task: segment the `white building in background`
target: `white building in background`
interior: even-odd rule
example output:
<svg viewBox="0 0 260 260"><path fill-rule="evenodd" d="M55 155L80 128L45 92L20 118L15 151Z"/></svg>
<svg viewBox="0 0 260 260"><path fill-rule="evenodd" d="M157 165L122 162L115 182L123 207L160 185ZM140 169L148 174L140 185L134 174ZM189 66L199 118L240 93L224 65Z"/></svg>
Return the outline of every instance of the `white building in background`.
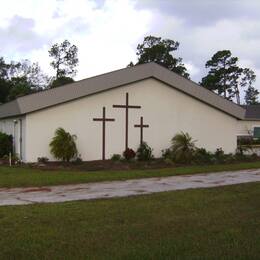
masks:
<svg viewBox="0 0 260 260"><path fill-rule="evenodd" d="M47 157L51 160L55 160L50 153L49 144L54 135L55 130L60 127L77 136L77 145L79 153L83 160L97 160L102 159L103 141L102 121L94 121L103 117L103 107L105 107L106 118L115 120L106 121L105 138L105 157L109 158L114 154L120 154L124 151L126 146L136 150L140 142L140 128L134 125L140 125L141 116L147 127L143 128L143 139L151 146L156 157L160 157L162 150L169 147L171 138L180 131L187 132L197 141L195 145L214 151L220 147L227 153L235 153L238 135L250 135L260 127L260 107L247 109L233 103L194 83L154 63L150 63L119 70L86 79L60 87L21 97L15 100L0 106L0 131L13 135L15 142L15 152L26 162L36 162L38 157Z"/></svg>

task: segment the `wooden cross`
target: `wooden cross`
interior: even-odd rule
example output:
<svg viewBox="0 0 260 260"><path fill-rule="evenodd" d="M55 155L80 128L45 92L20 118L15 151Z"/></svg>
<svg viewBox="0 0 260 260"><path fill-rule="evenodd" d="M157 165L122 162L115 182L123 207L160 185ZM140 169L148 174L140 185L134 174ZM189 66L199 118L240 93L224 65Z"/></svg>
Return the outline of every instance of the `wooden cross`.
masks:
<svg viewBox="0 0 260 260"><path fill-rule="evenodd" d="M140 145L144 144L143 143L143 128L147 128L150 126L146 124L143 124L143 117L141 117L140 120L140 124L139 125L137 124L133 126L139 128L140 128Z"/></svg>
<svg viewBox="0 0 260 260"><path fill-rule="evenodd" d="M125 149L129 148L128 147L128 119L129 109L139 109L142 107L140 106L129 105L129 95L130 94L126 93L126 101L125 105L113 105L114 108L124 108L125 110Z"/></svg>
<svg viewBox="0 0 260 260"><path fill-rule="evenodd" d="M106 122L111 121L115 121L115 119L113 118L106 118L106 109L107 108L103 107L103 114L102 118L93 118L93 121L101 121L102 123L102 160L105 160L105 151L106 137L105 132L106 126Z"/></svg>

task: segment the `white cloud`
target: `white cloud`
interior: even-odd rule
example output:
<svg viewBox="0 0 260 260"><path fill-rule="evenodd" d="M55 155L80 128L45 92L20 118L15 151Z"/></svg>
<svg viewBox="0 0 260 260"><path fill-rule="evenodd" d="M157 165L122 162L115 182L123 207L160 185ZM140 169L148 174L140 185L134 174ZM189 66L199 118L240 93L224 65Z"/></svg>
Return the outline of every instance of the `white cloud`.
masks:
<svg viewBox="0 0 260 260"><path fill-rule="evenodd" d="M241 65L249 67L255 71L257 76L256 87L260 88L260 76L259 72L260 68L260 54L259 50L260 42L260 19L246 19L243 17L236 17L232 19L222 19L218 20L213 23L197 24L193 26L185 20L185 17L181 18L168 13L163 12L159 9L154 12L153 20L154 26L152 26L149 33L156 35L161 35L164 37L180 41L180 46L179 50L175 55L183 58L183 61L186 65L192 79L198 82L206 73L205 64L213 55L213 54L219 50L227 49L231 50L233 55L239 57L241 61L248 61L246 62L241 62ZM194 66L196 69L194 72Z"/></svg>
<svg viewBox="0 0 260 260"><path fill-rule="evenodd" d="M184 64L187 69L189 73L191 78L193 78L198 75L200 74L200 69L196 66L194 65L192 61L187 61L189 62L185 62Z"/></svg>
<svg viewBox="0 0 260 260"><path fill-rule="evenodd" d="M257 75L257 85L260 90L260 22L259 17L260 13L258 0L248 0L246 6L242 0L230 2L227 6L225 1L211 2L217 9L213 12L212 6L205 5L205 0L198 0L195 5L187 7L187 1L170 1L164 0L160 1L148 0L141 1L137 0L106 0L101 3L94 0L26 0L22 1L12 0L0 0L2 11L0 17L0 33L1 45L0 54L10 59L17 59L27 58L35 61L39 61L44 70L51 72L49 64L48 50L52 44L67 39L79 48L79 65L78 79L124 67L131 61L136 61L136 45L142 41L144 36L149 34L177 40L181 43L179 50L175 55L182 57L193 80L200 81L206 72L204 66L206 61L217 51L223 49L230 49L234 55L240 57L240 64L254 69ZM15 16L25 23L23 28L21 23L15 30L9 31L14 24L13 20ZM146 4L140 8L139 6L141 2ZM218 14L217 10L222 10L226 11Z"/></svg>
<svg viewBox="0 0 260 260"><path fill-rule="evenodd" d="M20 34L10 35L5 35L6 38L12 39L12 44L6 44L1 50L1 55L18 59L25 58L31 59L40 63L44 70L51 71L49 64L48 50L53 43L60 42L67 39L79 48L79 57L80 63L78 75L77 79L101 73L126 66L131 60L135 59L135 48L136 42L140 41L148 30L152 14L148 11L135 9L135 2L126 0L106 0L100 9L94 1L86 0L72 0L56 1L52 0L42 1L29 0L25 1L20 1L11 0L3 2L4 8L8 11L0 17L0 22L3 28L10 26L14 15L18 15L23 19L31 19L35 22L32 30L36 33L35 38L30 40L35 43L40 37L45 37L45 43L40 46L30 46L31 50L24 53L17 47L20 40Z"/></svg>

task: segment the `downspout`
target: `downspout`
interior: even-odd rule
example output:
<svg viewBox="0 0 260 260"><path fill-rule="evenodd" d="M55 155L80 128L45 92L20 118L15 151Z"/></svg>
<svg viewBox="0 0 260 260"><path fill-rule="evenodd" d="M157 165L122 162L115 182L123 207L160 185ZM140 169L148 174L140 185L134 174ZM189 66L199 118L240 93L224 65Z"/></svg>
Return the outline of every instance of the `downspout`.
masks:
<svg viewBox="0 0 260 260"><path fill-rule="evenodd" d="M13 155L17 154L16 153L16 149L15 144L16 140L15 133L16 128L17 120L13 120L14 125L13 126Z"/></svg>
<svg viewBox="0 0 260 260"><path fill-rule="evenodd" d="M20 133L19 136L20 134L19 138L20 150L20 160L22 161L23 158L22 153L22 119L19 119L20 125Z"/></svg>

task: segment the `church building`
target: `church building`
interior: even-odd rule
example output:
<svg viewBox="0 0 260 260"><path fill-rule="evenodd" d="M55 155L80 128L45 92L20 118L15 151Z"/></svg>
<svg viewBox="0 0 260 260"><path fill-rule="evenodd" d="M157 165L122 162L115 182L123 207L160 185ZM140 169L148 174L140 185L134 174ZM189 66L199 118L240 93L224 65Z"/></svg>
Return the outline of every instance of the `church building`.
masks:
<svg viewBox="0 0 260 260"><path fill-rule="evenodd" d="M23 162L36 162L38 157L47 157L51 160L55 160L51 154L49 145L57 128L62 127L68 132L77 136L76 142L79 154L84 161L108 159L114 154L121 154L128 147L136 150L142 140L147 142L153 149L154 157L160 157L162 150L170 146L172 137L181 131L189 133L196 142L196 147L202 147L213 152L218 148L222 148L227 153L235 153L237 146L237 137L241 135L249 135L260 133L260 108L245 108L225 99L189 80L155 63L148 63L111 72L79 81L59 87L20 97L13 101L0 105L0 131L13 135L15 144L15 151Z"/></svg>

